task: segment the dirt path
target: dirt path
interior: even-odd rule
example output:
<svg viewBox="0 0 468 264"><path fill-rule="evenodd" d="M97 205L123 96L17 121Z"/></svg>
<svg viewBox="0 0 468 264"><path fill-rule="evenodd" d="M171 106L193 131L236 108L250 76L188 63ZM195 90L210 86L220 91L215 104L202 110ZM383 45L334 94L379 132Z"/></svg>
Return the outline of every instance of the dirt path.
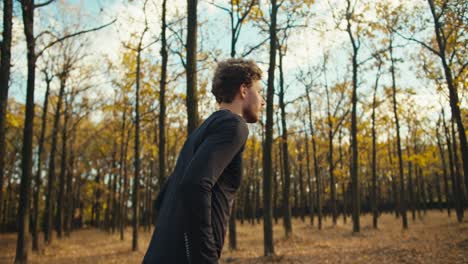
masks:
<svg viewBox="0 0 468 264"><path fill-rule="evenodd" d="M274 228L276 257L263 257L263 228L261 224L251 225L246 223L242 225L238 224L238 251L228 251L226 243L220 264L261 263L376 263L380 264L389 263L451 263L468 263L468 220L458 225L454 215L449 219L446 214L434 211L429 213L421 220L409 221L409 230L403 232L401 228L401 220L391 215L383 215L379 221L379 229L374 231L371 227L371 219L369 215L361 217L362 232L352 236L350 218L345 226L340 218L337 227L332 227L330 219L325 220L323 230L318 231L316 226L312 227L308 218L304 223L298 219L293 219L293 235L289 240L285 240L281 219ZM75 231L70 237L59 240L55 239L52 245L42 249L41 253L30 253L30 263L49 263L53 264L66 263L140 263L149 241L151 234L144 231L140 231L140 250L136 252L131 252L131 229L126 229L125 241L120 241L118 234L112 235L93 229ZM15 252L16 234L0 234L0 263L13 263Z"/></svg>

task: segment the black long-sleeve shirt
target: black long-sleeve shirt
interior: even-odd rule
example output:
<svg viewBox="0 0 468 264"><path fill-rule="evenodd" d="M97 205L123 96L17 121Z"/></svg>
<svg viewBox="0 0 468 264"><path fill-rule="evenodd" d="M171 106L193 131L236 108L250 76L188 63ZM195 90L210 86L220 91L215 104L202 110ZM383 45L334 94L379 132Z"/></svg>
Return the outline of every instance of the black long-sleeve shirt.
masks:
<svg viewBox="0 0 468 264"><path fill-rule="evenodd" d="M168 179L157 198L156 205L159 211L153 236L143 262L148 263L217 263L223 246L228 221L235 194L240 185L242 174L242 153L249 133L248 128L243 118L227 109L223 109L213 113L188 137L180 153L173 173Z"/></svg>

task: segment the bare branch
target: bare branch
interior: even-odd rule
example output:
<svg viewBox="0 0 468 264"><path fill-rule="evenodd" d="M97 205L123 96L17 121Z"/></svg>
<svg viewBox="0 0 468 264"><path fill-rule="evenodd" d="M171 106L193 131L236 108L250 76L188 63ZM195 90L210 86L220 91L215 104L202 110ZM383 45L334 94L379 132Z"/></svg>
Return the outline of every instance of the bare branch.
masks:
<svg viewBox="0 0 468 264"><path fill-rule="evenodd" d="M39 3L34 5L34 8L38 8L49 5L50 4L56 0L49 0L43 3Z"/></svg>
<svg viewBox="0 0 468 264"><path fill-rule="evenodd" d="M51 42L47 45L41 50L36 54L36 58L39 58L45 51L46 50L51 47L58 43L59 43L69 38L70 38L83 34L99 30L108 26L112 24L117 20L115 18L114 20L107 24L94 28L86 30L79 31L69 35L67 35L57 39L56 40Z"/></svg>
<svg viewBox="0 0 468 264"><path fill-rule="evenodd" d="M265 39L258 44L254 46L249 48L248 50L243 52L242 55L242 57L246 57L247 56L251 53L265 44L269 39L270 38L267 38Z"/></svg>
<svg viewBox="0 0 468 264"><path fill-rule="evenodd" d="M407 37L401 34L397 31L396 32L397 34L403 38L407 40L413 41L421 45L435 54L440 57L441 55L440 53L435 50L425 43L419 40L412 37Z"/></svg>
<svg viewBox="0 0 468 264"><path fill-rule="evenodd" d="M41 37L45 35L50 35L54 37L54 38L58 38L55 34L48 30L47 30L45 31L44 31L37 35L35 38L36 41Z"/></svg>
<svg viewBox="0 0 468 264"><path fill-rule="evenodd" d="M210 2L208 3L216 7L229 13L232 13L230 12L232 11L227 8L219 5L213 2Z"/></svg>

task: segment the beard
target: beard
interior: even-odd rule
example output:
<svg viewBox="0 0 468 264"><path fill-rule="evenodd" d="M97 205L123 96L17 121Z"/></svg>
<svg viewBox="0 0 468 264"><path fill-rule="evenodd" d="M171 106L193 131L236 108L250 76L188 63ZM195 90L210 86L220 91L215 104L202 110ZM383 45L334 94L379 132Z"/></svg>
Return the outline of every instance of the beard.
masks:
<svg viewBox="0 0 468 264"><path fill-rule="evenodd" d="M244 108L243 111L243 116L247 123L254 123L258 122L258 116L255 112L248 108Z"/></svg>

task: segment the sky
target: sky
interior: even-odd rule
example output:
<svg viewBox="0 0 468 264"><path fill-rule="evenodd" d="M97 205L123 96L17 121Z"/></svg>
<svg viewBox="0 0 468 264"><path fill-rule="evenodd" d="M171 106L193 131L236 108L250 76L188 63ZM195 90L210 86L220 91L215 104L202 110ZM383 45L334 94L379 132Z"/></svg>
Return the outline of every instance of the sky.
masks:
<svg viewBox="0 0 468 264"><path fill-rule="evenodd" d="M143 28L144 16L142 9L143 0L58 0L51 5L38 10L36 22L36 35L41 29L50 28L58 31L64 25L68 25L69 32L95 27L117 19L111 26L87 36L90 40L89 49L92 55L88 59L90 64L102 64L105 56L117 62L122 49L122 42L128 41L132 33L139 34ZM350 48L348 35L343 31L335 29L330 7L343 7L344 0L317 0L310 9L311 15L307 28L294 30L288 40L288 50L284 60L284 69L287 86L286 101L294 99L303 93L304 88L297 80L298 72L311 66L320 64L325 50L330 54L328 75L331 82L345 79L350 80ZM226 12L210 4L211 0L199 1L198 10L198 19L201 24L199 31L200 44L204 51L221 50L221 56L216 56L217 60L228 58L230 51L230 31L229 18ZM399 64L397 76L397 85L406 88L416 88L415 103L429 109L423 113L434 118L438 115L440 101L431 82L421 80L416 77L418 69L406 58L421 48L417 44L402 41L407 47L396 51L396 56L404 61ZM26 64L25 47L20 12L16 9L14 23L14 36L12 84L9 94L16 100L24 102L26 95L25 88ZM238 52L261 41L268 36L250 22L243 27L238 45ZM147 7L148 21L151 31L144 40L147 44L160 34L160 0L153 0ZM360 78L359 93L363 103L369 100L374 79L375 71L363 71ZM171 21L185 13L186 0L168 0L168 20ZM256 60L264 72L265 87L268 67L268 44L249 57ZM108 95L112 94L112 89L108 84L108 76L104 72L96 77L102 85L99 90ZM41 103L45 89L40 74L36 74L36 101ZM159 44L155 43L144 55L155 61L159 61ZM170 64L179 71L181 66L176 55L170 55ZM426 1L404 1L406 5L424 5ZM381 85L389 85L389 75L385 74L381 81ZM185 90L184 76L176 87L181 91ZM211 76L213 68L209 68L199 73L204 76ZM368 56L368 51L363 47L360 57L361 61ZM375 14L367 13L367 19L375 19ZM216 1L217 4L224 5L228 1ZM321 32L314 30L319 26L325 30ZM295 112L290 104L288 112ZM464 100L461 106L467 106ZM401 0L393 0L394 4ZM17 9L19 4L15 2ZM316 111L324 111L323 108ZM284 19L284 14L280 19Z"/></svg>

